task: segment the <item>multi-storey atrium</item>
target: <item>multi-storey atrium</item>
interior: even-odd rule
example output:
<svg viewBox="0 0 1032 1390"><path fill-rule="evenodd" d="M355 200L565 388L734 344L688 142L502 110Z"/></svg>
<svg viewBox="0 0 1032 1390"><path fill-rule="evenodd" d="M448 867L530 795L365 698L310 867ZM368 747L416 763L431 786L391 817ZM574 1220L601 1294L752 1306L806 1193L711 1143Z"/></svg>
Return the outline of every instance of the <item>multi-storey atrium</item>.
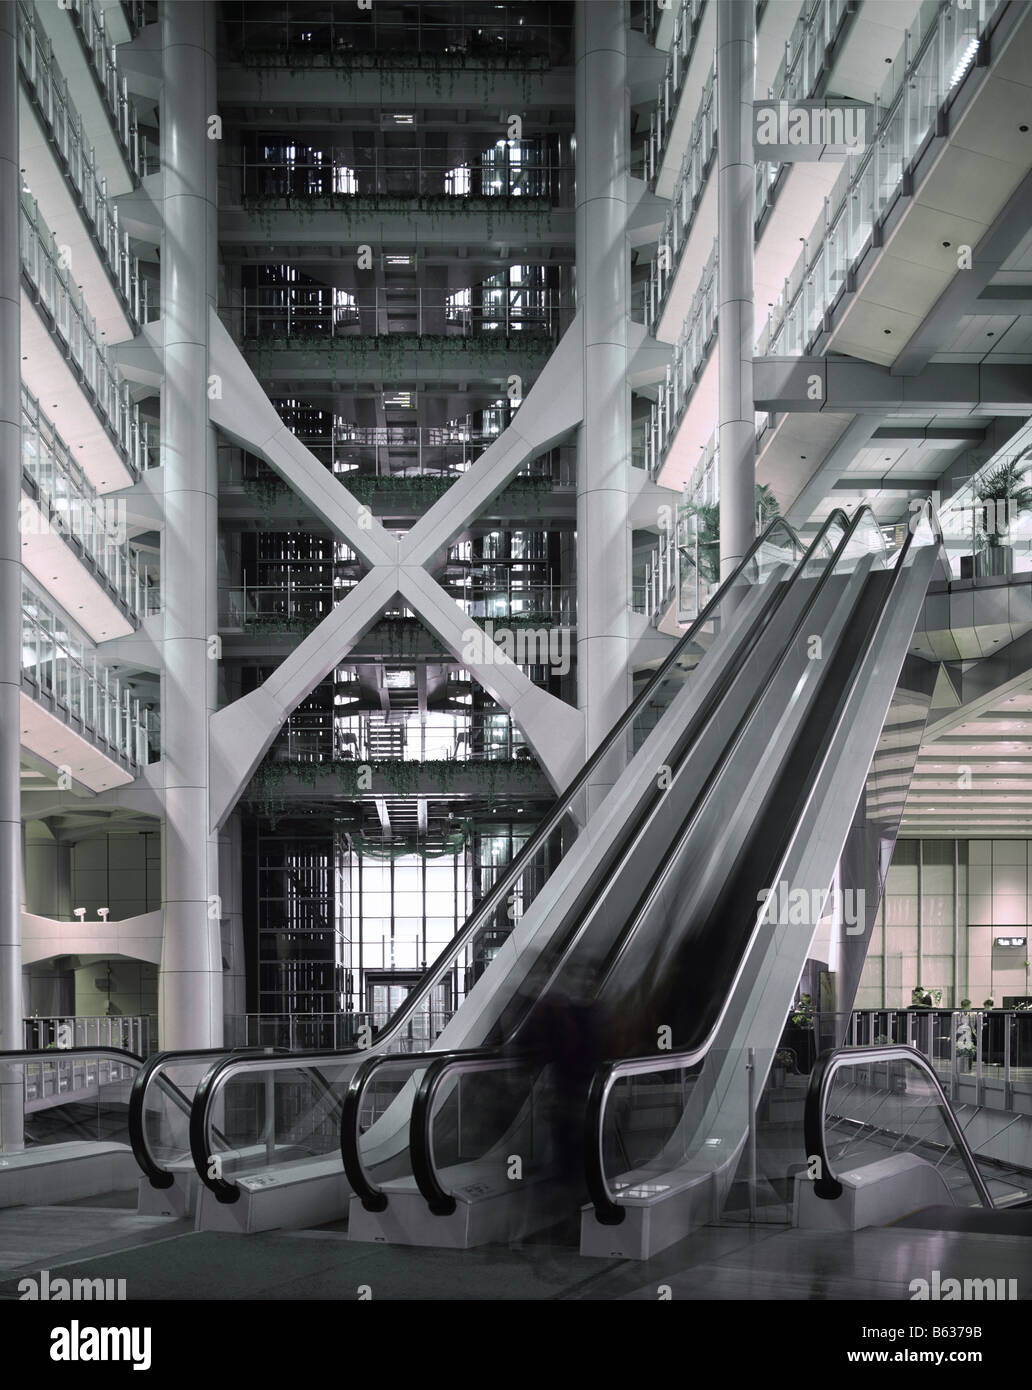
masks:
<svg viewBox="0 0 1032 1390"><path fill-rule="evenodd" d="M1032 1203L1032 353L1032 8L1019 0L0 0L0 612L0 1299L45 1259L114 1278L129 1239L148 1252L128 1297L287 1297L301 1229L377 1257L378 1297L646 1297L739 1298L905 1299L929 1275L1013 1282ZM262 1282L206 1283L192 1235L236 1242L230 1266L250 1269L253 1234L276 1231ZM399 1263L398 1245L454 1254L455 1265Z"/></svg>

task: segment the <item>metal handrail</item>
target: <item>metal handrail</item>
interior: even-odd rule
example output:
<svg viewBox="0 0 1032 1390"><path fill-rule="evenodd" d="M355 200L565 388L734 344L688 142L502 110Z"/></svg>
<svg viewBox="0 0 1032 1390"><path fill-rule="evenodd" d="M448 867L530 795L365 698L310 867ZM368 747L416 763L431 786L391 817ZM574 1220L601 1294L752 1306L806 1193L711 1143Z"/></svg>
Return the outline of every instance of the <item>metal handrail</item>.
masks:
<svg viewBox="0 0 1032 1390"><path fill-rule="evenodd" d="M936 1092L949 1132L959 1151L982 1207L993 1209L994 1203L934 1068L917 1049L907 1046L880 1045L872 1047L830 1049L820 1055L811 1073L804 1114L804 1138L807 1156L819 1158L818 1174L813 1183L815 1195L823 1200L835 1200L842 1194L843 1188L833 1172L825 1141L824 1117L834 1074L843 1067L866 1062L905 1061L916 1067Z"/></svg>

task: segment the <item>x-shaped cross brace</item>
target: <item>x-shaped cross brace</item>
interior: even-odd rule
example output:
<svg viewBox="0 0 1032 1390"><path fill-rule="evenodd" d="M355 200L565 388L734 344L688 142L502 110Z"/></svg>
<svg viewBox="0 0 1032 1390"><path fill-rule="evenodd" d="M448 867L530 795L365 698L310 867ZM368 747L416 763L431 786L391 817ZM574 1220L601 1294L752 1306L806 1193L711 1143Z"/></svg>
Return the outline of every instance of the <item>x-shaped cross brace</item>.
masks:
<svg viewBox="0 0 1032 1390"><path fill-rule="evenodd" d="M285 426L215 312L211 311L209 373L220 378L221 396L209 402L209 418L227 437L262 458L370 568L355 587L260 687L210 716L210 827L220 828L290 713L340 662L398 597L516 721L554 787L564 786L584 763L584 726L580 711L535 686L517 665L468 617L427 568L530 459L551 447L581 422L583 413L581 326L572 324L522 404L514 421L401 539L388 532Z"/></svg>

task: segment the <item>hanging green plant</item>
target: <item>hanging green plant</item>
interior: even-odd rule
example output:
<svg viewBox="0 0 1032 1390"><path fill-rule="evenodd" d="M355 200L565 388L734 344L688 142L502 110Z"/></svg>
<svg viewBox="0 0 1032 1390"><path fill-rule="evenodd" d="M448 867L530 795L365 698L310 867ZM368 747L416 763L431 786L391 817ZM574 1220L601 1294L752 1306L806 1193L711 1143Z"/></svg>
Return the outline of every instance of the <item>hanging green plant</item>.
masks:
<svg viewBox="0 0 1032 1390"><path fill-rule="evenodd" d="M274 821L286 811L291 791L296 787L322 795L338 792L350 800L385 791L402 799L420 794L444 794L469 788L492 804L500 793L517 789L543 791L544 776L538 763L532 758L511 759L430 760L424 761L393 759L365 763L349 760L314 762L283 762L264 759L250 781L244 797L249 809Z"/></svg>

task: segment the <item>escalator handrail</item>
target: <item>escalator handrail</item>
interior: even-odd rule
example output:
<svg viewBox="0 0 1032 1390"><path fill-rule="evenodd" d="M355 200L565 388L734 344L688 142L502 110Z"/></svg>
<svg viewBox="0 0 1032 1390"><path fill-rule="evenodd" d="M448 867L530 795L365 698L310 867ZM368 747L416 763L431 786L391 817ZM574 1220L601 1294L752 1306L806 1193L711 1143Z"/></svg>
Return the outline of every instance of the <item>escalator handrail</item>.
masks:
<svg viewBox="0 0 1032 1390"><path fill-rule="evenodd" d="M983 1207L993 1209L994 1203L939 1078L928 1059L915 1048L899 1044L826 1049L818 1058L811 1072L804 1110L804 1140L808 1162L818 1158L818 1176L813 1181L815 1196L827 1200L835 1200L842 1194L843 1188L834 1173L827 1151L824 1117L833 1078L840 1068L866 1063L905 1061L916 1067L931 1084L942 1110L948 1130L961 1155L969 1177Z"/></svg>
<svg viewBox="0 0 1032 1390"><path fill-rule="evenodd" d="M417 1092L410 1123L410 1147L414 1177L431 1210L438 1214L450 1214L449 1199L434 1169L429 1128L434 1111L433 1101L448 1072L460 1065L464 1058L483 1054L483 1049L458 1051L428 1068ZM833 525L846 525L843 534L816 589L796 623L793 634L802 627L819 591L828 577L836 573L838 561L862 526L876 521L872 510L865 505L849 519L839 508L829 516L799 563L795 573L802 574ZM593 1154L590 1140L585 1140L585 1164L589 1190L599 1198L598 1209L606 1214L599 1218L607 1224L616 1224L623 1219L623 1209L617 1206L606 1188L601 1160L601 1138L597 1155ZM633 1059L607 1066L636 1070L663 1070L663 1060L670 1067L672 1057L683 1055L685 1067L701 1059L712 1043L719 1019L706 1041L691 1053L680 1054L664 1053L653 1067L650 1058ZM739 729L750 720L767 688L765 684L755 693L739 723ZM501 1063L512 1055L509 1046L492 1048L492 1055ZM603 1088L605 1097L617 1075L614 1071L612 1081ZM627 933L633 929L629 921Z"/></svg>
<svg viewBox="0 0 1032 1390"><path fill-rule="evenodd" d="M483 900L476 906L458 933L450 940L416 986L388 1020L374 1041L378 1050L399 1033L454 962L455 958L503 903L529 863L566 816L571 804L671 671L682 654L714 614L730 587L744 574L765 545L780 531L800 557L800 566L814 551L820 538L805 547L794 528L779 516L765 528L730 576L725 580L563 793L519 853L507 865ZM241 1193L237 1184L210 1173L210 1127L215 1098L230 1068L240 1069L240 1059L223 1056L202 1079L196 1091L191 1114L191 1150L199 1178L222 1202L235 1202ZM301 1052L292 1054L297 1061L321 1058L324 1064L337 1059L352 1060L367 1048L355 1047L336 1052ZM823 524L821 536L835 523L848 528L849 517L837 507ZM254 1068L260 1070L260 1061L255 1061Z"/></svg>
<svg viewBox="0 0 1032 1390"><path fill-rule="evenodd" d="M163 1190L172 1186L175 1180L173 1173L161 1166L150 1149L144 1121L147 1093L152 1084L159 1084L178 1109L189 1118L191 1111L191 1100L169 1077L159 1075L165 1066L226 1056L228 1052L257 1052L263 1049L256 1048L227 1049L223 1047L207 1049L167 1050L151 1055L139 1070L131 1088L128 1107L128 1124L130 1144L140 1169L155 1189ZM283 1054L287 1049L273 1049Z"/></svg>
<svg viewBox="0 0 1032 1390"><path fill-rule="evenodd" d="M413 1169L417 1184L433 1211L448 1215L454 1204L441 1187L433 1165L429 1135L423 1132L423 1125L429 1125L437 1089L451 1065L459 1065L466 1059L494 1057L499 1065L507 1065L511 1052L504 1047L460 1049L448 1054L436 1051L405 1055L404 1061L414 1066L434 1066L418 1088L410 1123ZM381 1066L402 1060L395 1054L379 1054L362 1064L351 1079L340 1131L342 1162L354 1189L367 1210L380 1213L388 1206L386 1194L372 1183L361 1159L358 1125L365 1088ZM842 509L836 509L826 520L797 562L795 575L803 574L835 526L842 527L843 536L829 559L833 566L835 557L848 543L852 525ZM733 679L737 673L737 667L728 678ZM451 1062L441 1062L447 1056Z"/></svg>

